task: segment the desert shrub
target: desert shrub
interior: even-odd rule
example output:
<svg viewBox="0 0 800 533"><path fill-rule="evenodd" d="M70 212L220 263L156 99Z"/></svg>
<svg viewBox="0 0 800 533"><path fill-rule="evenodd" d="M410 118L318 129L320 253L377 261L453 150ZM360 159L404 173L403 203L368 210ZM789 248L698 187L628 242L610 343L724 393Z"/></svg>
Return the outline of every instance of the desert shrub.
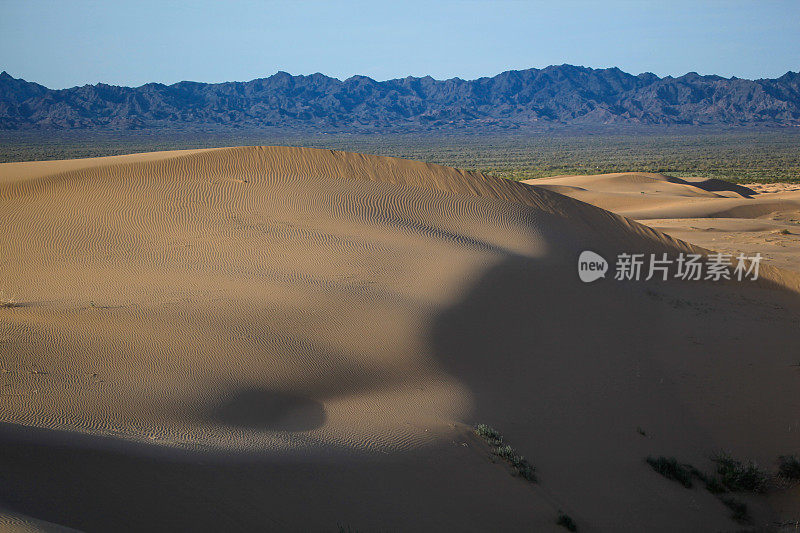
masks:
<svg viewBox="0 0 800 533"><path fill-rule="evenodd" d="M536 482L537 480L535 473L535 468L523 457L519 457L519 460L513 463L513 467L514 466L518 475L531 482Z"/></svg>
<svg viewBox="0 0 800 533"><path fill-rule="evenodd" d="M657 472L666 478L674 480L680 483L687 488L692 488L692 474L695 469L689 465L679 464L673 456L669 458L662 456L656 458L648 455L646 462Z"/></svg>
<svg viewBox="0 0 800 533"><path fill-rule="evenodd" d="M645 460L650 466L664 477L677 481L687 488L692 488L692 477L702 481L709 492L718 495L731 491L747 491L760 492L764 490L766 483L766 476L753 462L743 463L732 458L726 454L719 454L711 459L717 464L717 472L720 478L707 475L690 464L682 464L672 457L649 457ZM729 496L719 496L720 500L731 510L731 517L738 522L745 523L750 521L746 504ZM798 465L798 473L800 473L800 462Z"/></svg>
<svg viewBox="0 0 800 533"><path fill-rule="evenodd" d="M740 491L763 492L765 489L767 477L765 473L760 470L756 464L751 461L744 463L733 458L729 454L722 453L712 458L717 466L717 472L720 477L721 483L730 491Z"/></svg>
<svg viewBox="0 0 800 533"><path fill-rule="evenodd" d="M536 481L535 473L535 469L524 457L520 455L509 445L497 447L494 451L494 453L507 462L513 467L518 475L530 481Z"/></svg>
<svg viewBox="0 0 800 533"><path fill-rule="evenodd" d="M577 526L574 521L571 517L563 513L559 513L556 524L561 526L572 532L577 532Z"/></svg>
<svg viewBox="0 0 800 533"><path fill-rule="evenodd" d="M740 523L746 523L750 521L750 518L748 512L747 505L744 503L731 497L723 497L719 499L731 510L731 518Z"/></svg>
<svg viewBox="0 0 800 533"><path fill-rule="evenodd" d="M485 439L493 448L493 453L508 463L513 467L516 474L525 479L532 482L536 482L535 469L524 457L517 453L515 449L509 445L503 445L503 437L496 429L484 424L478 424L475 429L476 434Z"/></svg>
<svg viewBox="0 0 800 533"><path fill-rule="evenodd" d="M485 424L479 424L475 430L477 435L478 435L485 439L490 445L498 446L502 443L503 439L502 435L498 431L491 427Z"/></svg>
<svg viewBox="0 0 800 533"><path fill-rule="evenodd" d="M494 453L500 457L510 462L514 460L517 456L513 448L508 445L504 445L506 446L501 446L495 449Z"/></svg>
<svg viewBox="0 0 800 533"><path fill-rule="evenodd" d="M779 456L779 470L778 472L781 477L792 480L800 480L800 459L795 455Z"/></svg>
<svg viewBox="0 0 800 533"><path fill-rule="evenodd" d="M688 464L681 465L690 471L691 475L703 482L708 492L715 494L719 494L727 492L726 488L722 484L716 477L706 475L706 474L695 467Z"/></svg>
<svg viewBox="0 0 800 533"><path fill-rule="evenodd" d="M591 135L574 130L551 135L488 133L483 135L453 134L403 134L389 135L333 133L324 136L266 128L247 128L200 133L195 131L165 132L155 135L145 132L109 132L75 130L34 132L0 131L0 162L91 157L160 150L253 145L286 145L334 149L406 158L487 172L500 177L519 179L568 174L588 174L631 171L660 172L676 176L699 176L720 178L737 182L760 181L797 181L800 174L800 157L797 150L798 134L787 130L765 132L708 132L703 129L688 128L676 133L667 133L658 128L646 128L647 134L608 127L595 130Z"/></svg>

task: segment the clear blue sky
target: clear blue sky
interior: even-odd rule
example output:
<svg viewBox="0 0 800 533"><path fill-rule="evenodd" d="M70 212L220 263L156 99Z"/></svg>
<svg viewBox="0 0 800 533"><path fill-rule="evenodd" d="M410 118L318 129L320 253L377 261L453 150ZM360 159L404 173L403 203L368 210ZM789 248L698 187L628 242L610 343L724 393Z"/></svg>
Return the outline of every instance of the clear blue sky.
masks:
<svg viewBox="0 0 800 533"><path fill-rule="evenodd" d="M134 86L153 81L169 83L185 80L212 82L254 79L284 70L294 74L322 73L343 79L358 73L380 80L411 75L470 79L510 70L567 63L598 68L616 66L635 74L648 71L661 75L680 75L690 71L746 78L773 77L800 69L800 0L724 1L651 1L611 0L591 2L571 1L412 1L374 2L248 1L215 2L200 0L181 2L160 1L0 0L0 70L55 89L97 82Z"/></svg>

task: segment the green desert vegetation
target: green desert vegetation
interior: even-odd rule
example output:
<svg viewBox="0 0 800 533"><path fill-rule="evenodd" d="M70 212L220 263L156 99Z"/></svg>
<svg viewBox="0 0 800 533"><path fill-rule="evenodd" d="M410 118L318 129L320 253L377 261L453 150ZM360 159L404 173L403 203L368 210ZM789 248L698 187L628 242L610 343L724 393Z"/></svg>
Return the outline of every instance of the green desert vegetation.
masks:
<svg viewBox="0 0 800 533"><path fill-rule="evenodd" d="M667 478L678 482L687 488L693 487L692 478L694 468L687 464L679 464L674 457L653 457L651 456L646 458L646 462L658 473Z"/></svg>
<svg viewBox="0 0 800 533"><path fill-rule="evenodd" d="M502 444L503 438L499 432L493 428L485 424L478 424L475 430L477 435L483 438L492 446L499 446Z"/></svg>
<svg viewBox="0 0 800 533"><path fill-rule="evenodd" d="M515 474L531 482L536 482L535 469L524 456L520 455L513 447L504 443L503 436L495 429L485 424L478 424L475 429L475 433L486 441L492 449L493 453L506 462L511 465Z"/></svg>
<svg viewBox="0 0 800 533"><path fill-rule="evenodd" d="M779 476L789 480L800 480L800 459L795 455L779 456L779 468L778 472Z"/></svg>
<svg viewBox="0 0 800 533"><path fill-rule="evenodd" d="M746 504L732 497L726 493L741 492L761 493L766 492L770 475L752 461L741 461L724 452L720 452L710 457L716 468L716 476L707 475L690 464L680 463L673 457L647 457L646 462L657 472L667 478L678 482L687 488L692 488L694 478L702 481L709 492L718 496L721 502L731 510L731 518L744 524L750 521ZM800 460L794 455L779 456L778 476L788 480L800 480Z"/></svg>
<svg viewBox="0 0 800 533"><path fill-rule="evenodd" d="M479 437L483 438L492 449L494 454L512 466L515 474L533 483L538 482L535 473L535 468L511 446L504 443L504 439L502 435L499 431L488 425L484 424L478 424L475 428L475 432ZM574 520L568 515L559 510L556 523L570 531L574 532L578 529Z"/></svg>
<svg viewBox="0 0 800 533"><path fill-rule="evenodd" d="M633 171L662 173L674 176L697 176L719 178L737 182L760 181L800 181L800 131L788 128L776 128L764 130L713 130L684 127L632 129L623 127L600 127L587 130L575 128L534 132L518 131L479 134L459 133L382 134L304 133L277 130L195 131L162 133L151 131L0 131L0 162L105 156L148 151L252 145L279 145L324 148L406 158L485 172L500 177L518 180L565 174L590 174Z"/></svg>
<svg viewBox="0 0 800 533"><path fill-rule="evenodd" d="M736 459L726 453L722 452L712 456L711 460L715 464L717 477L708 475L688 463L680 463L673 457L658 457L648 456L645 461L657 472L667 478L678 482L687 488L692 488L694 478L702 481L709 492L716 494L727 492L747 492L760 493L766 491L769 475L751 461L744 462ZM791 479L790 475L800 475L800 463L792 462L798 460L793 456L781 456L780 461L780 475Z"/></svg>
<svg viewBox="0 0 800 533"><path fill-rule="evenodd" d="M673 457L656 457L648 456L646 461L654 470L666 478L676 481L687 488L693 488L693 478L697 478L705 484L705 488L711 493L717 495L722 503L731 510L731 519L741 523L746 523L750 521L746 504L730 496L722 495L727 492L726 485L713 476L708 476L693 466L687 463L680 463ZM735 470L743 468L742 466L730 467Z"/></svg>
<svg viewBox="0 0 800 533"><path fill-rule="evenodd" d="M766 490L767 474L760 469L753 461L743 462L733 458L729 454L722 452L712 457L712 461L716 464L717 470L721 483L729 490L733 492L738 492L743 491L760 493Z"/></svg>

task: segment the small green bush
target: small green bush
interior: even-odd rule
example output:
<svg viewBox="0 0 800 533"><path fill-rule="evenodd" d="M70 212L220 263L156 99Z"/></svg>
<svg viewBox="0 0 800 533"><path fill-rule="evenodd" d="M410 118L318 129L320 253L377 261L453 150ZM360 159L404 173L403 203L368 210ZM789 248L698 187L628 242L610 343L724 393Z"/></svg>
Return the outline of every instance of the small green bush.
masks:
<svg viewBox="0 0 800 533"><path fill-rule="evenodd" d="M571 517L563 513L559 513L559 515L557 519L556 524L561 526L572 532L577 532L577 526L574 521Z"/></svg>
<svg viewBox="0 0 800 533"><path fill-rule="evenodd" d="M479 424L475 430L477 435L481 436L483 438L491 445L498 446L502 443L503 439L502 435L498 431L491 427L485 424Z"/></svg>
<svg viewBox="0 0 800 533"><path fill-rule="evenodd" d="M503 445L503 437L496 429L484 424L479 424L475 429L476 434L485 439L489 445L493 447L493 453L507 462L514 468L516 474L531 482L536 482L535 469L524 457L518 454L514 448L509 445Z"/></svg>
<svg viewBox="0 0 800 533"><path fill-rule="evenodd" d="M516 450L508 445L497 447L494 451L494 453L514 467L517 474L526 479L533 482L536 481L535 473L535 468L522 456L516 453Z"/></svg>
<svg viewBox="0 0 800 533"><path fill-rule="evenodd" d="M656 472L669 479L677 481L687 488L692 488L692 475L694 468L689 465L679 464L674 457L669 458L661 456L657 458L648 455L646 461Z"/></svg>
<svg viewBox="0 0 800 533"><path fill-rule="evenodd" d="M524 457L520 457L518 462L513 463L518 475L531 482L536 482L537 478L535 474L535 469Z"/></svg>
<svg viewBox="0 0 800 533"><path fill-rule="evenodd" d="M720 477L721 483L729 490L734 492L739 491L749 491L758 493L765 491L767 477L765 473L760 470L756 464L751 461L744 463L733 458L724 452L712 458L717 465L717 472Z"/></svg>
<svg viewBox="0 0 800 533"><path fill-rule="evenodd" d="M500 457L512 463L517 457L517 456L513 448L509 445L504 445L506 446L501 446L495 449L494 453Z"/></svg>
<svg viewBox="0 0 800 533"><path fill-rule="evenodd" d="M784 478L791 480L800 480L800 459L795 455L779 456L779 475Z"/></svg>
<svg viewBox="0 0 800 533"><path fill-rule="evenodd" d="M692 475L704 483L706 489L713 494L719 494L727 492L727 491L720 481L715 477L710 477L692 465L684 464L683 466L690 471L691 475Z"/></svg>

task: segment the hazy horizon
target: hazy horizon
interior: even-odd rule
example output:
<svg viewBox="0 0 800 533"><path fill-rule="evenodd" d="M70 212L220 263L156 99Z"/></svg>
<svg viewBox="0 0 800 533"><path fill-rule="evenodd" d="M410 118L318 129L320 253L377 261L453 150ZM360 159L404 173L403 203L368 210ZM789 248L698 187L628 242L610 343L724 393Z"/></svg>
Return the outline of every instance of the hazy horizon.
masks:
<svg viewBox="0 0 800 533"><path fill-rule="evenodd" d="M101 80L97 82L61 88L50 87L34 79L27 79L14 73L0 68L0 73L4 72L17 79L23 79L28 82L33 82L53 90L69 89L86 85L106 84L123 87L136 88L153 83L168 85L185 82L209 84L226 83L245 83L258 79L269 78L283 72L292 76L305 76L322 75L342 82L355 77L366 77L378 82L388 81L410 77L418 78L431 77L437 81L446 81L452 79L460 79L464 81L472 81L483 78L492 78L505 72L522 71L534 69L542 70L553 67L559 67L567 65L579 68L587 68L595 70L607 70L620 67L615 66L601 67L593 67L565 63L557 65L548 65L541 67L531 67L505 70L471 78L465 78L457 76L446 78L439 78L428 75L416 76L412 75L383 79L377 79L361 74L356 74L346 77L340 77L329 75L324 72L298 73L284 70L280 70L250 79L234 79L210 82L199 79L188 79L167 83L150 81L137 85L126 85L110 84ZM691 71L680 74L659 76L660 78L671 77L676 78L693 73L701 75L719 75L714 73L701 73ZM800 73L800 69L794 70L790 69L783 73L767 78L759 79L773 79L778 78L787 73L792 72ZM734 76L721 76L727 79L733 78L755 80L760 78L748 78L732 75ZM619 69L634 76L653 72L649 71L637 72L630 72Z"/></svg>
<svg viewBox="0 0 800 533"><path fill-rule="evenodd" d="M0 24L0 71L56 89L99 83L136 87L148 83L249 81L283 71L299 76L317 73L343 80L358 74L380 81L408 76L471 79L493 76L505 71L569 64L599 69L615 67L632 74L651 72L659 76L680 76L689 72L750 79L779 77L788 71L800 71L800 24L800 3L780 1L763 3L677 2L667 7L654 2L615 1L599 5L581 0L559 4L514 1L494 2L449 0L431 5L416 1L402 6L351 1L333 5L310 1L290 4L242 1L221 5L205 1L164 5L151 1L128 5L83 1L64 4L48 1L6 2Z"/></svg>

